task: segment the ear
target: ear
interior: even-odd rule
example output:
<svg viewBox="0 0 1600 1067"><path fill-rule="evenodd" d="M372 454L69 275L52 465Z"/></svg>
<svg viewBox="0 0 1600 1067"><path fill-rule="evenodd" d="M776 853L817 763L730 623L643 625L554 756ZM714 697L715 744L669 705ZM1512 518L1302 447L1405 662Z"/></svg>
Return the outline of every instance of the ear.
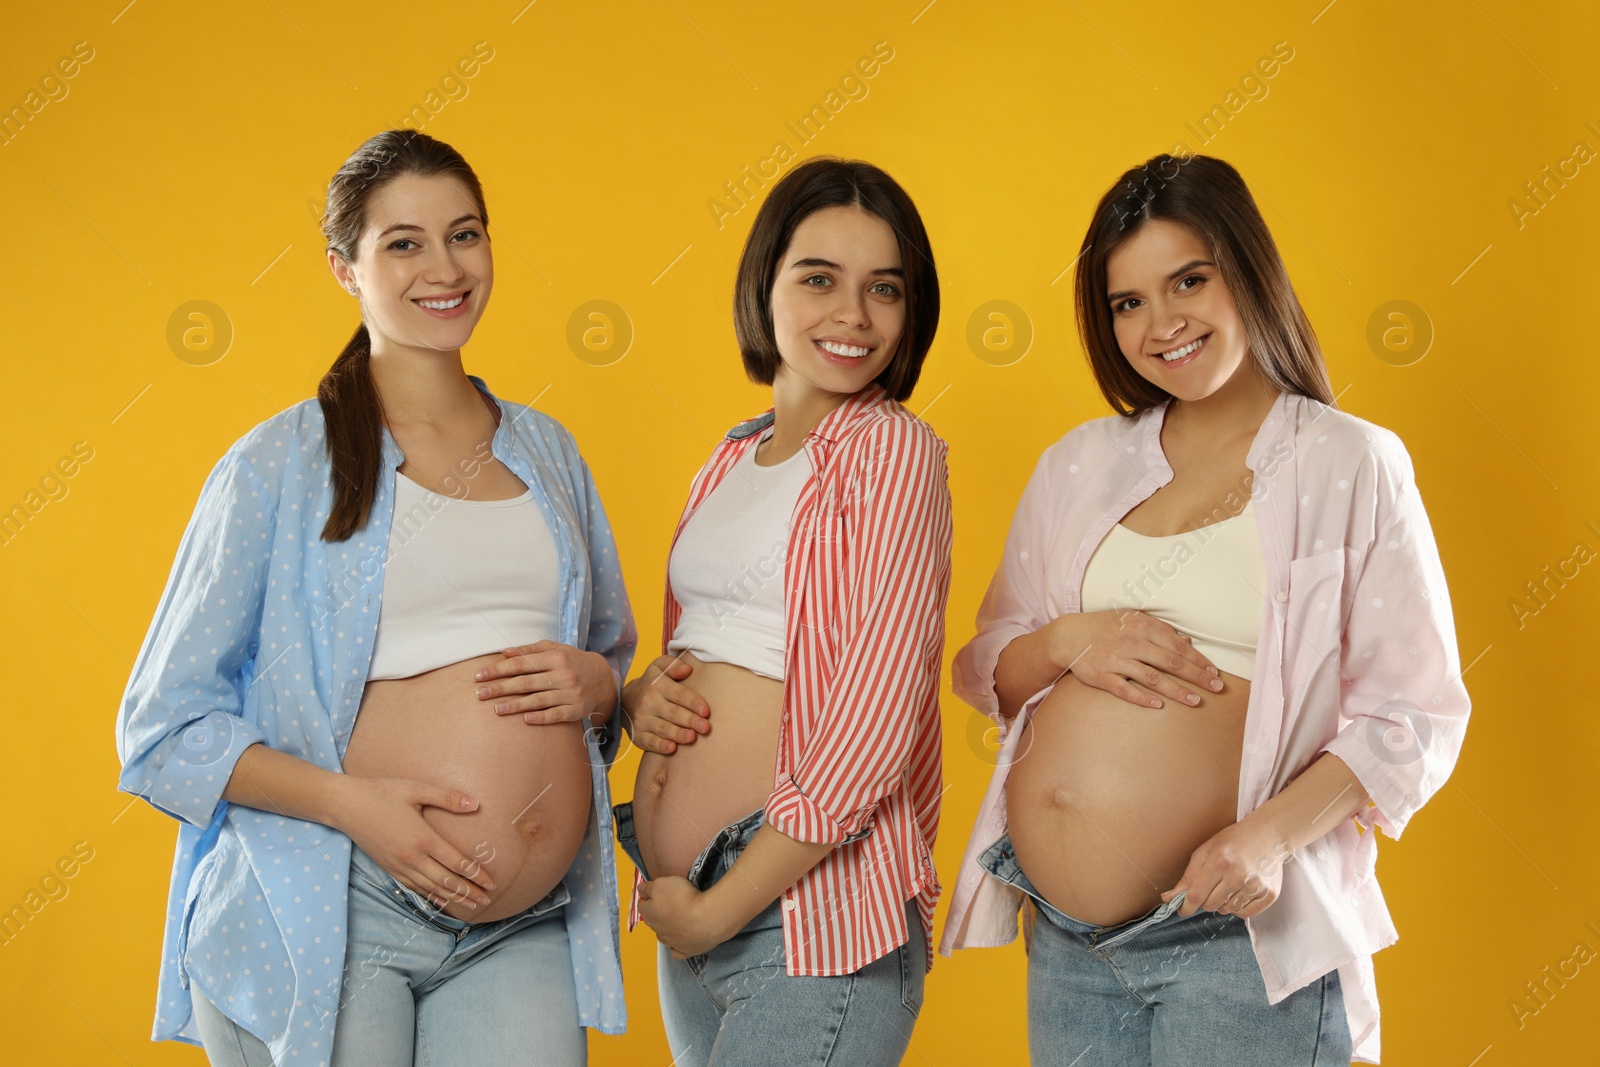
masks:
<svg viewBox="0 0 1600 1067"><path fill-rule="evenodd" d="M327 260L330 268L340 286L354 295L358 294L353 268L336 249L328 249L327 254Z"/></svg>

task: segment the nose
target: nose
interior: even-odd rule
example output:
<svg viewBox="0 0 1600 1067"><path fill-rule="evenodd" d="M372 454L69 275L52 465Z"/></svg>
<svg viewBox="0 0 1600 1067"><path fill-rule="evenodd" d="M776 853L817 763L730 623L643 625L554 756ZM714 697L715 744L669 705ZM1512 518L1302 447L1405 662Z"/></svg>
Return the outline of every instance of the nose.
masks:
<svg viewBox="0 0 1600 1067"><path fill-rule="evenodd" d="M1156 308L1152 320L1152 335L1159 340L1170 340L1179 336L1186 326L1186 319L1178 312L1161 308Z"/></svg>
<svg viewBox="0 0 1600 1067"><path fill-rule="evenodd" d="M447 241L444 245L438 246L428 252L425 274L426 279L430 284L441 285L450 285L460 280L465 274L452 246Z"/></svg>
<svg viewBox="0 0 1600 1067"><path fill-rule="evenodd" d="M838 290L838 299L833 316L835 321L840 324L857 328L864 328L870 325L870 316L864 294L841 287Z"/></svg>

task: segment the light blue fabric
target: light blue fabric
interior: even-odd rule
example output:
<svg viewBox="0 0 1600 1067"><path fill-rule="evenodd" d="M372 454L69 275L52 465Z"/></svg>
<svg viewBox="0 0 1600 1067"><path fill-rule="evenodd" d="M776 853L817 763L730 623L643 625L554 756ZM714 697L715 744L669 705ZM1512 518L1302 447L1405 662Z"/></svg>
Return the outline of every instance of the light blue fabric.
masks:
<svg viewBox="0 0 1600 1067"><path fill-rule="evenodd" d="M224 802L220 796L242 751L259 741L330 770L339 770L365 686L377 624L394 503L395 470L405 458L386 427L378 489L365 527L343 543L320 540L333 496L320 404L311 398L261 423L232 445L207 477L122 701L116 742L123 767L119 785L180 820L162 953L154 1038L197 1042L188 984L197 980L214 1001L248 1004L236 1021L267 1043L275 1058L312 1065L328 1062L345 956L350 840L332 828ZM565 910L581 1024L619 1034L627 1024L621 981L618 901L606 772L620 736L620 692L638 640L614 541L590 473L571 435L553 419L524 405L499 400L503 415L492 441L493 454L528 485L555 538L561 568L559 641L606 655L616 675L619 701L607 730L589 732L594 816L566 883L573 897ZM480 391L493 397L480 377L468 375Z"/></svg>
<svg viewBox="0 0 1600 1067"><path fill-rule="evenodd" d="M586 1036L579 1024L568 940L560 912L570 893L562 883L524 912L500 920L474 924L451 918L400 883L358 847L352 849L348 950L331 1067L582 1067L587 1061ZM245 1032L198 991L193 998L197 1022L212 1067L274 1067L266 1046Z"/></svg>

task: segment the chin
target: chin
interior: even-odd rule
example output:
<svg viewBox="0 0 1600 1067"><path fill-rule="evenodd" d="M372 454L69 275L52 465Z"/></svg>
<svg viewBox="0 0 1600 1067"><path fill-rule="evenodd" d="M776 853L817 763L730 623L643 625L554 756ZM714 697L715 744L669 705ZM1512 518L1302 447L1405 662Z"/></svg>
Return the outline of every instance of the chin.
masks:
<svg viewBox="0 0 1600 1067"><path fill-rule="evenodd" d="M817 389L836 394L854 394L867 387L882 373L886 366L855 368L841 367L820 361L810 361L799 374Z"/></svg>

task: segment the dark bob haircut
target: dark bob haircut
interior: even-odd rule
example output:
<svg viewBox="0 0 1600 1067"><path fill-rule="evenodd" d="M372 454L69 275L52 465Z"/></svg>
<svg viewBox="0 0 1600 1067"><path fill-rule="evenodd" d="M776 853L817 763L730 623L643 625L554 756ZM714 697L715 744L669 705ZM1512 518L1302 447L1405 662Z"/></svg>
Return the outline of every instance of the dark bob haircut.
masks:
<svg viewBox="0 0 1600 1067"><path fill-rule="evenodd" d="M1249 348L1249 355L1270 385L1281 391L1307 396L1333 406L1334 400L1319 343L1293 289L1277 247L1241 175L1225 161L1202 155L1179 157L1162 154L1124 173L1100 200L1081 246L1075 293L1080 336L1099 387L1113 409L1129 418L1172 398L1169 394L1137 374L1119 348L1108 298L1107 263L1114 251L1151 221L1166 220L1187 226L1206 244L1241 318Z"/></svg>
<svg viewBox="0 0 1600 1067"><path fill-rule="evenodd" d="M902 187L884 171L866 162L819 156L801 163L775 185L759 209L744 247L736 277L733 304L736 335L748 377L757 384L772 385L780 363L771 314L771 293L780 264L799 225L815 211L836 206L855 206L885 221L896 235L905 282L906 322L897 350L876 381L894 400L903 402L911 395L934 337L940 310L939 286L930 243L918 211Z"/></svg>

